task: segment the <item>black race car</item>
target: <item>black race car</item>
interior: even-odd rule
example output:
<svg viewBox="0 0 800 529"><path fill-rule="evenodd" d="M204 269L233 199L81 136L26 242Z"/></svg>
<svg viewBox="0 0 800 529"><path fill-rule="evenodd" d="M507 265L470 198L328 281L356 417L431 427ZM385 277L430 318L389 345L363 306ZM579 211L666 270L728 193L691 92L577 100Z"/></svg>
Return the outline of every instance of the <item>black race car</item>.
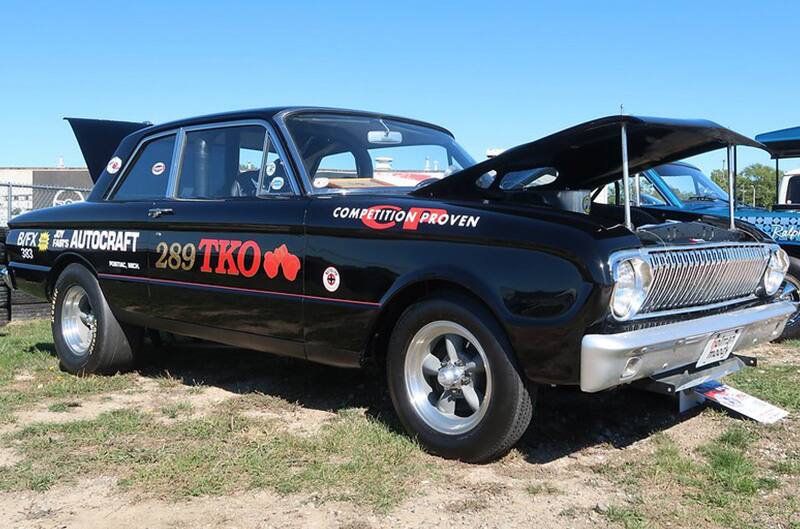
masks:
<svg viewBox="0 0 800 529"><path fill-rule="evenodd" d="M711 122L615 116L584 123L476 164L443 127L375 113L313 108L274 108L199 117L160 125L70 118L96 186L86 202L23 214L12 220L7 240L8 268L2 272L9 285L51 300L54 342L63 368L72 373L112 373L132 368L146 328L347 367L385 365L391 396L403 425L432 452L469 461L488 461L509 449L529 426L537 384L575 385L591 393L633 382L674 392L742 368L743 360L731 353L779 335L794 305L781 299L787 256L757 229L695 214L593 203L589 191L631 172L718 148L757 143Z"/></svg>

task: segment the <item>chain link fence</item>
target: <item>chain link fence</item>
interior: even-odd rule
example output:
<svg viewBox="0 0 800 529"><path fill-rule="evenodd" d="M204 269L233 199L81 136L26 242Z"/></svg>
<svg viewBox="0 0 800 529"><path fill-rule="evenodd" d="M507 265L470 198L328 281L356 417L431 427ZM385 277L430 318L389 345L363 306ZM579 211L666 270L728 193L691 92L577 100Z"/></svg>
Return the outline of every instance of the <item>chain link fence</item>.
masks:
<svg viewBox="0 0 800 529"><path fill-rule="evenodd" d="M56 206L70 203L84 201L88 196L91 190L90 188L71 187L64 187L44 185L5 183L0 183L0 226L7 226L9 220L20 214L33 210Z"/></svg>
<svg viewBox="0 0 800 529"><path fill-rule="evenodd" d="M28 211L83 201L87 198L91 190L90 188L9 183L0 183L0 243L4 242L9 219ZM50 304L19 290L10 291L3 284L0 288L0 326L11 319L25 319L47 316Z"/></svg>

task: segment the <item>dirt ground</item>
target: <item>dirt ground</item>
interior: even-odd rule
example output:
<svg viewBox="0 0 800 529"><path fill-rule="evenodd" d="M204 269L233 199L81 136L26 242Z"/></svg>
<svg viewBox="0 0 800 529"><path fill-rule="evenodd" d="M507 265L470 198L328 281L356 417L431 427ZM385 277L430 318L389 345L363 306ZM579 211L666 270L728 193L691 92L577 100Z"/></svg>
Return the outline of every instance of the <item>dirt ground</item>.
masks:
<svg viewBox="0 0 800 529"><path fill-rule="evenodd" d="M176 498L169 495L119 487L119 475L90 475L57 482L45 490L11 490L0 493L0 528L277 528L312 527L361 529L391 527L410 528L447 527L494 528L517 527L569 527L573 528L691 526L692 516L673 518L670 509L691 510L694 503L668 486L662 491L641 492L641 486L661 487L664 481L629 481L626 476L657 451L659 439L669 438L689 458L737 420L711 410L697 410L679 417L675 403L665 397L628 390L589 396L570 389L541 388L534 423L524 439L506 458L490 465L475 466L419 455L435 477L410 482L403 501L387 509L375 509L357 502L332 500L307 491L287 493L269 489L243 489L227 494ZM273 420L289 433L313 438L345 408L378 420L401 436L379 375L373 372L344 370L244 351L193 344L169 346L160 351L150 366L135 376L133 388L90 395L68 404L68 412L53 405L65 399L43 399L16 411L14 423L0 424L0 433L6 440L30 425L94 419L113 410L133 409L156 415L167 424L182 420L162 413L172 405L194 417L203 416L224 402L254 394L274 397L274 405L249 406L243 414ZM742 525L797 528L796 506L785 506L786 518L757 514L744 518ZM800 365L800 356L796 348L765 346L759 352L770 365ZM24 457L11 441L0 447L0 473L20 463ZM781 505L781 494L796 493L796 478L782 478L789 488L760 492L766 502ZM778 436L797 440L798 421L790 416ZM699 517L696 527L721 527L720 519ZM25 372L16 374L16 383L26 384ZM663 495L664 506L647 507ZM778 449L763 442L758 449ZM748 430L761 427L747 422Z"/></svg>

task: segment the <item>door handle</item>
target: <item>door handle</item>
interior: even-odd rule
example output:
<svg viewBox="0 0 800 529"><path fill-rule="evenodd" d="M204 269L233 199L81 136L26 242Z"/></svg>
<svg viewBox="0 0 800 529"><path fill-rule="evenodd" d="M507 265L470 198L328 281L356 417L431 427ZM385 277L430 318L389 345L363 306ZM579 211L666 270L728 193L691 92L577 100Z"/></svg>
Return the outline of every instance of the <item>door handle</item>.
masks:
<svg viewBox="0 0 800 529"><path fill-rule="evenodd" d="M148 210L148 217L153 218L157 218L163 215L170 215L174 214L174 210L171 208L153 208Z"/></svg>

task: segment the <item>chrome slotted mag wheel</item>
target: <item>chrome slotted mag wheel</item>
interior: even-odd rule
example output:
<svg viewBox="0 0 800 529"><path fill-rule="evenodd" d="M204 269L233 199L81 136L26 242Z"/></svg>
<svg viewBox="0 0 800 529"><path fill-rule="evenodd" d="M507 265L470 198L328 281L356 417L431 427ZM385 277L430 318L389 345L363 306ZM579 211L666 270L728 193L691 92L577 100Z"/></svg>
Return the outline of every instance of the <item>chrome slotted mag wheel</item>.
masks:
<svg viewBox="0 0 800 529"><path fill-rule="evenodd" d="M475 336L462 326L451 321L435 321L425 325L413 337L408 347L404 365L405 385L409 400L416 413L428 426L441 433L452 435L464 433L475 427L485 414L492 394L491 373L486 354Z"/></svg>
<svg viewBox="0 0 800 529"><path fill-rule="evenodd" d="M72 353L78 356L85 356L89 352L92 342L95 324L95 316L87 294L84 288L79 285L71 285L64 295L61 313L61 329L64 340Z"/></svg>

